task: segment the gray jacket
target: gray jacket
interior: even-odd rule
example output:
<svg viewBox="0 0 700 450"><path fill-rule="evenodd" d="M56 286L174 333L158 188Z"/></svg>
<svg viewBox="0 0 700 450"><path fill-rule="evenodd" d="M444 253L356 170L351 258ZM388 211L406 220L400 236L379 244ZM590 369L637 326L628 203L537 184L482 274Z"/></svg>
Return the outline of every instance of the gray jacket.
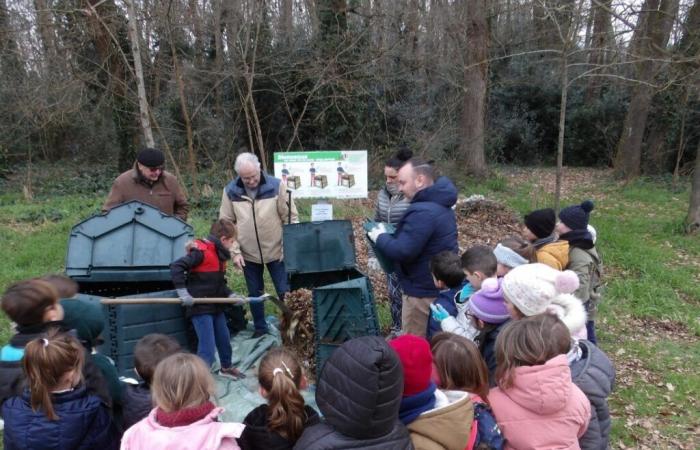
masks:
<svg viewBox="0 0 700 450"><path fill-rule="evenodd" d="M583 436L578 440L582 450L604 450L608 448L611 425L611 418L607 399L613 389L615 377L614 366L605 353L589 341L581 340L578 344L582 352L582 356L580 360L573 362L570 366L573 382L584 392L591 404L591 419L587 430Z"/></svg>
<svg viewBox="0 0 700 450"><path fill-rule="evenodd" d="M385 186L378 192L374 221L379 222L397 224L403 216L410 204L409 200L405 198L403 194L398 194L391 196Z"/></svg>

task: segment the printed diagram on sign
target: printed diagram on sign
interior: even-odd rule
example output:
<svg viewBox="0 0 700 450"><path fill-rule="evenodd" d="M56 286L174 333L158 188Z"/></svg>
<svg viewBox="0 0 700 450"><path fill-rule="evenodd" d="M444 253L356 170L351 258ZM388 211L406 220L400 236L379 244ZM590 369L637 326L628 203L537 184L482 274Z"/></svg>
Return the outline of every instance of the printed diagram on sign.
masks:
<svg viewBox="0 0 700 450"><path fill-rule="evenodd" d="M327 179L327 175L322 174L318 173L315 167L314 168L314 163L311 163L309 171L310 173L310 187L326 188L328 184Z"/></svg>
<svg viewBox="0 0 700 450"><path fill-rule="evenodd" d="M345 187L350 188L355 185L355 179L354 175L346 172L342 165L342 161L339 160L337 170L337 186Z"/></svg>
<svg viewBox="0 0 700 450"><path fill-rule="evenodd" d="M317 150L305 152L275 152L274 157L274 173L296 198L367 198L367 150Z"/></svg>

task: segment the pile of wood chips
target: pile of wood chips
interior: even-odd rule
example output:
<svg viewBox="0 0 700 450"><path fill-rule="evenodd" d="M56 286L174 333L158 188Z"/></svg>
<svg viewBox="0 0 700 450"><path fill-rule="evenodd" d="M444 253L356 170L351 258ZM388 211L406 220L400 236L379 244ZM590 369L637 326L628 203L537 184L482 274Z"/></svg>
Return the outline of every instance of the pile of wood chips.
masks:
<svg viewBox="0 0 700 450"><path fill-rule="evenodd" d="M497 242L507 236L520 234L521 219L515 212L501 203L478 196L460 199L455 207L459 236L460 254L472 245L481 244L495 246ZM362 227L365 215L346 218L352 222L355 239L355 249L358 269L369 277L371 281L376 303L387 303L387 295L386 274L368 270L367 265L369 245ZM307 289L300 289L288 293L285 297L285 303L294 311L299 312L301 322L313 335L314 327L312 304L312 291ZM306 336L306 333L300 333L290 342L284 342L285 346L291 347L297 354L307 370L307 374L313 379L315 375L314 336ZM366 201L366 210L373 212L376 194ZM388 332L389 325L385 324L383 331Z"/></svg>

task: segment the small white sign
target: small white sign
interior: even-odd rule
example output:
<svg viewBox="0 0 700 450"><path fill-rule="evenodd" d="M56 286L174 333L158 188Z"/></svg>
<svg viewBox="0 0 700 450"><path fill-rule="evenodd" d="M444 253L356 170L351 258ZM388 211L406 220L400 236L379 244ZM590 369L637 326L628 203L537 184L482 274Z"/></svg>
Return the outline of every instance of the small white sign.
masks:
<svg viewBox="0 0 700 450"><path fill-rule="evenodd" d="M314 222L330 220L333 220L333 208L332 204L326 203L318 203L312 205L311 217L311 221Z"/></svg>

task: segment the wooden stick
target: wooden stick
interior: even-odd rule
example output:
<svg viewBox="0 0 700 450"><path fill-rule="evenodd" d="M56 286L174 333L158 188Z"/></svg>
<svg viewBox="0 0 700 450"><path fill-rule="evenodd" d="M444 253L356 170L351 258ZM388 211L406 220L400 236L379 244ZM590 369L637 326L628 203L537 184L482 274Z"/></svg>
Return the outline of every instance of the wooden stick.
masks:
<svg viewBox="0 0 700 450"><path fill-rule="evenodd" d="M101 304L110 305L150 304L182 304L181 300L178 298L101 298ZM245 301L246 297L237 298L193 298L195 304L202 303L237 304L241 304L250 303Z"/></svg>

